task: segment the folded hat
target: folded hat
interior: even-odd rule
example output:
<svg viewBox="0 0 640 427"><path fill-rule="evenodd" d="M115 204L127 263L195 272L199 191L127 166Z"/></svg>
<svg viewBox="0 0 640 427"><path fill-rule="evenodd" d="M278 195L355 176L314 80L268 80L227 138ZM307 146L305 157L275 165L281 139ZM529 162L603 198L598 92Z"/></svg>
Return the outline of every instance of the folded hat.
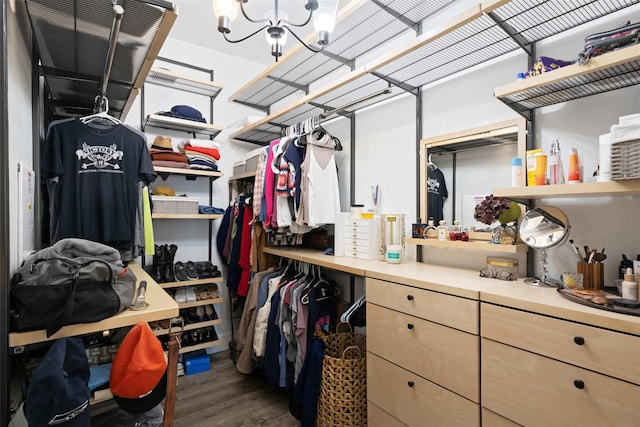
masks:
<svg viewBox="0 0 640 427"><path fill-rule="evenodd" d="M81 338L59 338L48 351L34 372L28 386L26 404L26 416L30 427L38 427L50 425L59 425L67 427L76 426L84 427L90 425L90 410L89 403L90 393L88 383L90 375L88 361Z"/></svg>
<svg viewBox="0 0 640 427"><path fill-rule="evenodd" d="M152 191L152 195L163 196L172 196L172 197L176 195L175 190L174 191L171 187L165 186L156 186Z"/></svg>
<svg viewBox="0 0 640 427"><path fill-rule="evenodd" d="M140 413L145 412L160 404L166 395L167 379L167 366L162 345L158 339L153 333L147 323L139 323L132 328L123 340L114 358L110 378L110 388L115 400L121 408L130 413Z"/></svg>
<svg viewBox="0 0 640 427"><path fill-rule="evenodd" d="M156 114L172 117L189 120L205 123L206 121L198 110L192 107L185 105L174 105L169 112L159 112Z"/></svg>
<svg viewBox="0 0 640 427"><path fill-rule="evenodd" d="M158 135L159 136L156 136L153 143L151 147L151 151L159 150L160 151L174 151L173 149L172 142L171 138Z"/></svg>

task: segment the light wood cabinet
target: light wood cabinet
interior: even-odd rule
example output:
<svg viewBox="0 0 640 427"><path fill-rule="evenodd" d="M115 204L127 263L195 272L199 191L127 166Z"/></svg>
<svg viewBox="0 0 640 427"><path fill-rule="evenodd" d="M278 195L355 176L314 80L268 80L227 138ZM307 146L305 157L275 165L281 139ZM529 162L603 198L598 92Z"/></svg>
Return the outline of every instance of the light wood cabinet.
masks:
<svg viewBox="0 0 640 427"><path fill-rule="evenodd" d="M520 310L482 303L481 310L481 391L483 407L518 424L529 426L570 425L591 426L613 425L624 426L638 425L637 403L640 398L640 368L637 363L640 352L640 337ZM493 425L489 415L487 425Z"/></svg>
<svg viewBox="0 0 640 427"><path fill-rule="evenodd" d="M398 284L368 277L366 283L367 301L373 303L387 307L391 309L415 316L453 328L478 335L479 331L478 321L479 315L479 304L477 300L463 298L443 293Z"/></svg>
<svg viewBox="0 0 640 427"><path fill-rule="evenodd" d="M371 278L366 278L367 298L367 394L372 415L381 410L394 419L409 426L479 426L480 422L478 309L479 301Z"/></svg>
<svg viewBox="0 0 640 427"><path fill-rule="evenodd" d="M603 426L607 425L626 426L638 426L637 402L640 398L640 387L636 385L595 372L483 338L482 343L482 405L488 409L525 426Z"/></svg>
<svg viewBox="0 0 640 427"><path fill-rule="evenodd" d="M367 395L370 402L377 405L383 410L406 425L419 427L463 426L467 427L480 425L480 410L478 405L440 386L371 353L368 353L367 360Z"/></svg>

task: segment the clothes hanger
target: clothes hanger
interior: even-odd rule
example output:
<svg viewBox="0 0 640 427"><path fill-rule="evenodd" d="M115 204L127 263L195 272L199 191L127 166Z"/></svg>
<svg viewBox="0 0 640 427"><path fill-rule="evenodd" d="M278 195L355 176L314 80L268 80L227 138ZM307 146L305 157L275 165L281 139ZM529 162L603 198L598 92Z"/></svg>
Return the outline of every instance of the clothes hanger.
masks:
<svg viewBox="0 0 640 427"><path fill-rule="evenodd" d="M101 107L104 106L103 110L97 113L82 117L80 119L84 124L88 124L95 121L99 121L116 126L123 123L120 120L108 114L109 108L108 99L105 97L103 97ZM95 100L96 104L98 100L98 96L96 96Z"/></svg>
<svg viewBox="0 0 640 427"><path fill-rule="evenodd" d="M432 154L429 154L428 157L428 161L427 166L433 170L437 169L437 167L432 161Z"/></svg>

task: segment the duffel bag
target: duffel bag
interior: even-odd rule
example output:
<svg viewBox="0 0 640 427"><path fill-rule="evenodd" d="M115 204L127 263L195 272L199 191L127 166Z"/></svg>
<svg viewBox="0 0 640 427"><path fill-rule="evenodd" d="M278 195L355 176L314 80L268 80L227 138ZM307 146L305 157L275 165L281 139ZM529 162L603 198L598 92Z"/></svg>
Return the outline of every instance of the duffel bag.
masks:
<svg viewBox="0 0 640 427"><path fill-rule="evenodd" d="M122 262L119 251L109 246L84 239L69 238L60 240L51 246L35 252L26 258L12 278L10 288L10 319L12 331L20 331L46 329L48 338L65 325L96 322L112 316L130 306L133 300L137 278Z"/></svg>

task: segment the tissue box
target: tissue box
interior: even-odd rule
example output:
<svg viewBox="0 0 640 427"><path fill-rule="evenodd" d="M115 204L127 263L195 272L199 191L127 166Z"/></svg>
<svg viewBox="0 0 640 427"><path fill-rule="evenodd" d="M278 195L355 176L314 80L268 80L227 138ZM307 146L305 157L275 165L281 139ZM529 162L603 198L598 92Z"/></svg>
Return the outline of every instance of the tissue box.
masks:
<svg viewBox="0 0 640 427"><path fill-rule="evenodd" d="M186 375L191 375L202 372L209 371L210 369L210 359L205 350L201 350L189 354L185 354L184 359L184 366Z"/></svg>

